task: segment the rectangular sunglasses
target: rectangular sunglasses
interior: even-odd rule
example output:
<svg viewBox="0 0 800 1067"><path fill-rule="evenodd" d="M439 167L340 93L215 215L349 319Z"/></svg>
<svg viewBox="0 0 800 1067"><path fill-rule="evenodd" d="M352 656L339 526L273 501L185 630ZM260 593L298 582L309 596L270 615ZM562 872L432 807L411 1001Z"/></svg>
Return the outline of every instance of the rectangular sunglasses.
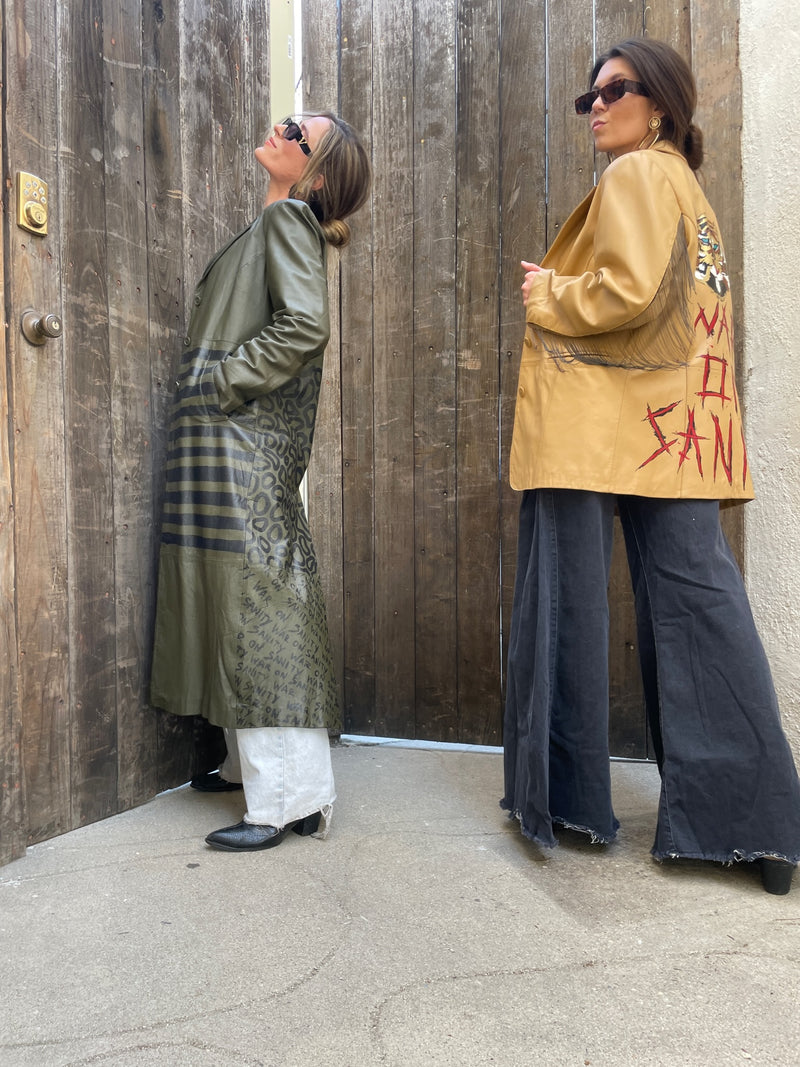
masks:
<svg viewBox="0 0 800 1067"><path fill-rule="evenodd" d="M644 96L650 96L649 92L641 83L627 79L617 79L598 89L593 89L575 99L575 109L577 114L582 115L589 114L596 99L600 97L605 104L609 105L619 100L628 92Z"/></svg>
<svg viewBox="0 0 800 1067"><path fill-rule="evenodd" d="M279 125L284 127L283 137L287 140L296 140L299 146L306 156L310 156L312 151L306 140L299 124L290 116L282 120Z"/></svg>

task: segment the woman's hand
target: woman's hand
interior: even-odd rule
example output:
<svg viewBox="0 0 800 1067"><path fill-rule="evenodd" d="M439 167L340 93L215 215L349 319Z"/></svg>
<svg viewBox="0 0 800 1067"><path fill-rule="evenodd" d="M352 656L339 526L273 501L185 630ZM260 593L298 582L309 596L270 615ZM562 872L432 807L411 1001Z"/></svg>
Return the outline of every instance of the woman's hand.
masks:
<svg viewBox="0 0 800 1067"><path fill-rule="evenodd" d="M535 276L542 269L539 265L525 261L521 261L521 264L526 273L523 284L521 287L523 296L523 303L526 307L532 283Z"/></svg>

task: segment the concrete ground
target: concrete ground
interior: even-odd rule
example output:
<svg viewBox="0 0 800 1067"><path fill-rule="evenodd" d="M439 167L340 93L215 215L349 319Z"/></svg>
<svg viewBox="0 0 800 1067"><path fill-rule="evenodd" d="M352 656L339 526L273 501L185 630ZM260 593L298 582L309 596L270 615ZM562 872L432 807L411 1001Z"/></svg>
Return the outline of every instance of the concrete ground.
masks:
<svg viewBox="0 0 800 1067"><path fill-rule="evenodd" d="M500 754L342 745L332 751L339 795L330 836L324 841L289 834L277 850L242 855L211 851L202 842L206 832L241 819L242 794L204 795L183 787L125 814L28 849L28 855L0 870L0 1063L6 1067L153 1067L412 1067L422 1065L597 1067L800 1064L800 875L786 898L764 894L756 870L688 862L657 866L649 856L659 790L653 765L613 764L615 808L623 828L612 846L592 846L579 835L563 834L561 846L547 855L526 841L498 806L503 772Z"/></svg>

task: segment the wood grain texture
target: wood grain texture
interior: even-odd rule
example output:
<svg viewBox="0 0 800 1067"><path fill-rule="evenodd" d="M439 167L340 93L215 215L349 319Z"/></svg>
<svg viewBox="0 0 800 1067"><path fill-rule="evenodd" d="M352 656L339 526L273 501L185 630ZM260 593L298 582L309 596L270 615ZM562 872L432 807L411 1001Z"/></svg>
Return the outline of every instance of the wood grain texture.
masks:
<svg viewBox="0 0 800 1067"><path fill-rule="evenodd" d="M0 673L0 865L20 856L25 848L24 795L20 755L21 723L18 714L18 650L15 593L16 581L15 550L14 484L9 436L10 420L11 368L7 350L7 331L3 330L0 340L0 662L6 666ZM8 239L5 231L0 238L0 292L5 292L5 255ZM0 159L5 157L4 122L0 122Z"/></svg>
<svg viewBox="0 0 800 1067"><path fill-rule="evenodd" d="M697 83L698 101L695 122L703 130L705 159L698 176L718 219L725 251L734 309L734 343L737 388L740 402L746 411L745 381L743 371L744 301L743 268L743 195L741 145L742 94L739 61L739 0L719 6L691 0L691 62ZM744 515L742 506L722 508L722 527L741 567L744 559Z"/></svg>
<svg viewBox="0 0 800 1067"><path fill-rule="evenodd" d="M143 5L143 142L145 161L148 327L147 345L152 419L152 497L158 526L163 495L166 434L186 318L185 308L195 281L194 271L205 266L194 246L185 254L184 237L191 224L184 219L185 208L181 79L181 43L185 12L181 4L168 6L159 2ZM216 766L222 746L221 733L199 720L187 719L156 710L158 789L172 787L186 781L194 771L204 771ZM153 620L150 616L146 641L145 685L149 679ZM214 135L210 124L201 135L208 140Z"/></svg>
<svg viewBox="0 0 800 1067"><path fill-rule="evenodd" d="M11 384L10 401L14 443L13 468L15 510L15 566L17 586L18 694L17 724L21 728L26 840L31 842L59 834L71 827L69 726L70 722L66 494L64 403L65 393L62 344L55 340L35 348L23 339L18 326L21 311L32 306L42 313L62 314L57 142L57 86L53 71L52 43L56 38L56 3L22 4L7 0L4 6L5 24L17 30L5 37L6 57L5 134L10 176L23 169L45 180L50 185L49 236L36 237L16 227L7 216L6 273L11 322L7 335Z"/></svg>
<svg viewBox="0 0 800 1067"><path fill-rule="evenodd" d="M146 202L148 331L145 339L150 380L151 442L152 457L151 478L154 513L158 527L163 496L167 422L175 389L176 372L184 333L184 290L180 84L180 5L143 4L143 140ZM158 788L166 788L187 780L186 767L208 770L195 759L193 722L156 710ZM146 650L144 677L149 680L153 621L151 617Z"/></svg>
<svg viewBox="0 0 800 1067"><path fill-rule="evenodd" d="M308 517L317 556L322 563L320 571L340 700L344 707L345 658L344 653L344 554L342 419L342 396L340 308L341 269L339 252L329 249L328 291L331 320L331 335L324 359L322 384L312 454L307 477ZM339 110L339 102L337 14L335 2L320 3L316 0L306 0L303 9L303 89L304 111ZM344 254L348 262L353 254L352 244ZM360 245L360 235L356 229L356 246ZM347 109L346 119L356 122Z"/></svg>
<svg viewBox="0 0 800 1067"><path fill-rule="evenodd" d="M508 460L512 434L520 357L525 329L525 314L520 289L523 279L521 260L540 262L547 248L547 81L540 73L546 69L546 0L531 0L523 4L503 4L501 9L500 80L501 129L502 134L500 195L502 227L499 342L500 364L500 425L501 591L502 631L501 678L505 672L516 569L518 516L521 496L508 485Z"/></svg>
<svg viewBox="0 0 800 1067"><path fill-rule="evenodd" d="M445 117L456 112L456 2L444 0L436 4L417 3L414 22L413 117L413 309L414 545L415 685L414 734L446 742L458 739L458 628L459 575L457 545L460 474L457 467L457 407L456 216L459 185L456 147L461 134L457 124Z"/></svg>
<svg viewBox="0 0 800 1067"><path fill-rule="evenodd" d="M340 279L339 252L329 249L328 286L330 307L331 337L324 358L320 396L312 453L306 480L307 509L312 538L318 560L326 561L320 572L340 703L343 707L344 651L343 526L341 420L340 307L339 297Z"/></svg>
<svg viewBox="0 0 800 1067"><path fill-rule="evenodd" d="M644 10L644 32L646 36L666 42L689 60L691 56L691 8L689 4L674 4L666 0L661 0L655 3L646 3Z"/></svg>
<svg viewBox="0 0 800 1067"><path fill-rule="evenodd" d="M373 144L376 202L385 207L373 216L373 236L376 252L373 262L373 408L375 600L374 632L375 652L375 723L377 733L395 737L414 727L415 676L414 513L414 370L413 334L414 316L413 267L414 200L413 179L413 0L397 0L392 4L378 3L373 7Z"/></svg>
<svg viewBox="0 0 800 1067"><path fill-rule="evenodd" d="M649 6L647 0L605 0L595 6L595 51L598 55L604 53L610 47L628 38L642 35L644 31L646 11ZM673 5L669 4L673 11Z"/></svg>
<svg viewBox="0 0 800 1067"><path fill-rule="evenodd" d="M518 498L507 486L506 469L523 326L520 258L540 258L595 177L591 140L571 101L584 86L594 52L642 28L690 56L697 77L707 159L701 177L720 219L735 299L738 357L742 338L741 91L738 70L738 4L575 0L569 4L530 0L304 0L304 91L308 109L338 109L367 139L376 169L374 196L352 221L353 243L331 267L332 337L327 358L308 498L349 731L498 743L502 719L502 673L514 571ZM269 122L268 7L259 0L85 0L2 0L6 82L2 136L8 183L23 168L51 182L50 234L42 239L18 229L7 211L0 273L9 308L0 432L0 652L11 666L0 679L0 863L38 841L136 803L217 763L222 735L202 722L167 715L147 706L165 436L189 300L206 259L260 210L265 184L252 155ZM611 588L611 749L623 755L643 755L646 747L629 580L618 535ZM63 314L64 338L37 348L22 340L17 321L26 307ZM724 527L741 559L742 508L725 509Z"/></svg>
<svg viewBox="0 0 800 1067"><path fill-rule="evenodd" d="M59 41L72 62L62 65L59 81L59 182L62 206L61 239L63 272L66 440L67 464L68 573L71 685L70 714L72 825L98 820L116 811L117 775L117 724L116 719L113 476L107 320L106 219L100 207L105 197L102 18L101 0L87 0L86 5L59 5Z"/></svg>
<svg viewBox="0 0 800 1067"><path fill-rule="evenodd" d="M147 241L143 131L142 6L139 0L103 0L104 140L108 348L112 437L112 480L117 746L117 809L124 810L153 796L158 788L156 714L147 706L147 668L155 594L153 565L156 549L156 520L151 467L153 462L151 389L145 345L148 332L147 274Z"/></svg>
<svg viewBox="0 0 800 1067"><path fill-rule="evenodd" d="M499 389L498 341L500 258L500 125L499 4L477 0L458 4L457 135L457 348L458 580L458 715L460 740L496 744L501 738L500 659Z"/></svg>
<svg viewBox="0 0 800 1067"><path fill-rule="evenodd" d="M262 143L270 122L267 84L251 77L245 85L246 35L255 30L259 39L264 40L265 7L250 0L226 0L225 4L209 5L207 0L181 0L180 70L182 191L185 313L187 320L194 287L210 257L232 237L249 224L262 207L266 190L266 176L252 156L256 147Z"/></svg>
<svg viewBox="0 0 800 1067"><path fill-rule="evenodd" d="M372 207L378 195L380 164L375 157L373 67L376 38L372 0L355 0L341 8L340 43L335 53L340 64L339 109L370 143L376 178L373 200L353 221L353 241L342 258L340 273L340 299L348 314L341 318L340 335L343 533L343 633L345 730L371 734L381 731L376 728L376 628L375 459L374 390L376 341L373 332L376 279L374 261L377 240Z"/></svg>
<svg viewBox="0 0 800 1067"><path fill-rule="evenodd" d="M268 178L254 157L255 148L263 143L270 124L269 78L269 6L258 0L226 0L225 4L209 6L204 0L183 0L180 53L182 194L183 230L184 322L188 321L189 307L194 288L208 260L226 241L249 225L264 207ZM193 767L201 770L216 765L224 748L219 730L198 718L193 724Z"/></svg>
<svg viewBox="0 0 800 1067"><path fill-rule="evenodd" d="M638 643L634 602L620 520L614 519L614 545L609 583L610 618L609 624L609 742L612 753L622 757L645 758L647 754L647 728L638 652ZM645 4L640 0L613 0L597 6L595 17L595 54L602 54L614 45L630 37L641 36L644 29ZM598 177L609 163L603 153L595 153L595 169ZM588 144L592 142L588 119L575 117ZM581 85L587 85L588 67Z"/></svg>
<svg viewBox="0 0 800 1067"><path fill-rule="evenodd" d="M586 89L594 57L593 0L571 0L567 3L549 4L547 30L548 50L547 213L547 247L551 245L564 222L594 184L594 148L586 119L577 115L574 108L574 98Z"/></svg>

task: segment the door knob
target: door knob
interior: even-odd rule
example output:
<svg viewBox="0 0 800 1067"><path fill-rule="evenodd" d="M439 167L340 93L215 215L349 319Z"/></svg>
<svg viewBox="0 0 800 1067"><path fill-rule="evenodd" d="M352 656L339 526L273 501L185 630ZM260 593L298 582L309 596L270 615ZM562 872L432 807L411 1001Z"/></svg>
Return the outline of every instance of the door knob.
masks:
<svg viewBox="0 0 800 1067"><path fill-rule="evenodd" d="M21 321L21 331L28 342L34 345L43 345L48 338L57 338L62 335L63 327L61 319L53 313L42 316L32 309L28 309L23 313Z"/></svg>

